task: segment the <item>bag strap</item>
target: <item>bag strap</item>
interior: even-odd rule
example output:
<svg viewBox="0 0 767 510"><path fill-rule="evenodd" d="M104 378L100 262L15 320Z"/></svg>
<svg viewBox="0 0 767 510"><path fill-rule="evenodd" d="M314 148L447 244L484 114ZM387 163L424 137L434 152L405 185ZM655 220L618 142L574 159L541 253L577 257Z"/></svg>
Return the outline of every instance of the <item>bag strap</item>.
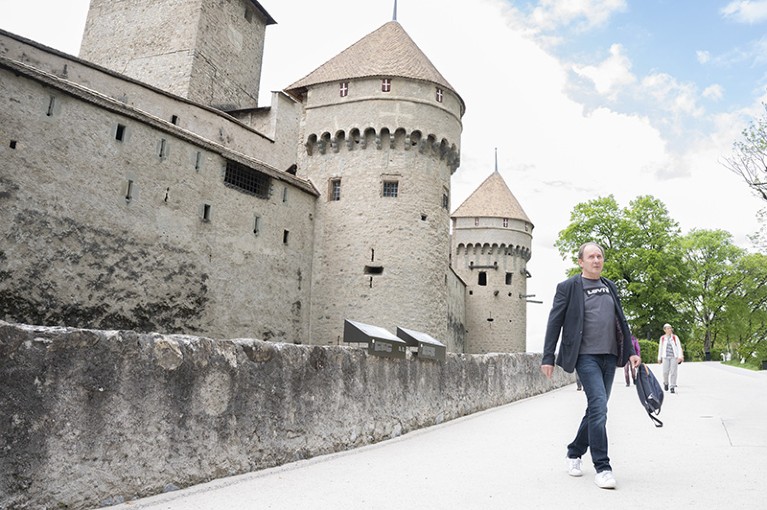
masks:
<svg viewBox="0 0 767 510"><path fill-rule="evenodd" d="M663 426L663 422L660 420L658 418L648 411L648 415L652 421L653 421L656 428L664 427Z"/></svg>

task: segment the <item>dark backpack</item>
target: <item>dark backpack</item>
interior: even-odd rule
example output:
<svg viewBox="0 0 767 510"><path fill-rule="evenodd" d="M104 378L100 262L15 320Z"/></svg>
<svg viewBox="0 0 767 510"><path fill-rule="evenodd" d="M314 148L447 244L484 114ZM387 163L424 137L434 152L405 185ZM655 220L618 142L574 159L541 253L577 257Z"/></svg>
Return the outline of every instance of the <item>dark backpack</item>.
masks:
<svg viewBox="0 0 767 510"><path fill-rule="evenodd" d="M656 417L660 412L664 397L664 393L658 381L650 369L644 363L640 363L639 367L637 368L635 382L639 399L651 419L654 423L656 427L662 427L664 423Z"/></svg>

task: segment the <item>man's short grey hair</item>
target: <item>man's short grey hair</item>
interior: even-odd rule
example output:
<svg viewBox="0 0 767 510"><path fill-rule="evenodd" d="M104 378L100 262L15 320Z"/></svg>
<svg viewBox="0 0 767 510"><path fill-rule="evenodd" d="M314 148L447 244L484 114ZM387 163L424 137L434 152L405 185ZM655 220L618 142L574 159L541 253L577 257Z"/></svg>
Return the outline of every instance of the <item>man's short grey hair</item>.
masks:
<svg viewBox="0 0 767 510"><path fill-rule="evenodd" d="M596 246L600 251L603 257L603 259L605 255L604 250L598 243L591 241L583 244L579 247L578 254L578 260L582 260L583 258L584 252L586 247L589 246Z"/></svg>

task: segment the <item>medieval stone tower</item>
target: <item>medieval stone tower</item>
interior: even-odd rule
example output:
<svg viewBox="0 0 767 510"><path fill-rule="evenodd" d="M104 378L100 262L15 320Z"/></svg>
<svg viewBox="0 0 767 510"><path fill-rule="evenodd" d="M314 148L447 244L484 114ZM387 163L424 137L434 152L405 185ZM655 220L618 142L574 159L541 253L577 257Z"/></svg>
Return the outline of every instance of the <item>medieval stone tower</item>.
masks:
<svg viewBox="0 0 767 510"><path fill-rule="evenodd" d="M225 110L236 110L257 105L266 26L275 22L256 0L221 1L217 0L91 0L90 6L81 48L80 57L195 102Z"/></svg>
<svg viewBox="0 0 767 510"><path fill-rule="evenodd" d="M343 319L370 322L393 330L398 326L420 330L442 339L447 335L448 321L449 225L450 179L459 164L459 149L465 103L397 22L391 20L285 90L303 104L299 136L302 145L298 158L298 175L306 175L320 191L315 220L315 238L312 289L312 338L333 343L341 339Z"/></svg>
<svg viewBox="0 0 767 510"><path fill-rule="evenodd" d="M530 258L533 225L497 170L496 169L452 215L453 221L453 268L466 284L466 330L467 341L466 352L476 353L499 352L524 352L526 348L526 296L528 272L525 265Z"/></svg>

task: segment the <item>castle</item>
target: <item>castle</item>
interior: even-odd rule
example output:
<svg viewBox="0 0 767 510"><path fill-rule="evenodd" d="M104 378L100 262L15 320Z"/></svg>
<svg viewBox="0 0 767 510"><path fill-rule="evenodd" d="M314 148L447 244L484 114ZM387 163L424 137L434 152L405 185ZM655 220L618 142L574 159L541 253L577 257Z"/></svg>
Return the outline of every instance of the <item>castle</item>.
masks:
<svg viewBox="0 0 767 510"><path fill-rule="evenodd" d="M464 101L395 20L384 24L304 77L272 95L270 107L257 106L266 27L276 22L257 0L92 0L79 59L0 30L0 152L0 317L8 321L105 329L129 329L315 344L342 344L345 318L394 330L398 326L424 332L445 343L449 351L471 353L525 351L527 269L534 226L496 170L450 215L450 180L459 165Z"/></svg>

